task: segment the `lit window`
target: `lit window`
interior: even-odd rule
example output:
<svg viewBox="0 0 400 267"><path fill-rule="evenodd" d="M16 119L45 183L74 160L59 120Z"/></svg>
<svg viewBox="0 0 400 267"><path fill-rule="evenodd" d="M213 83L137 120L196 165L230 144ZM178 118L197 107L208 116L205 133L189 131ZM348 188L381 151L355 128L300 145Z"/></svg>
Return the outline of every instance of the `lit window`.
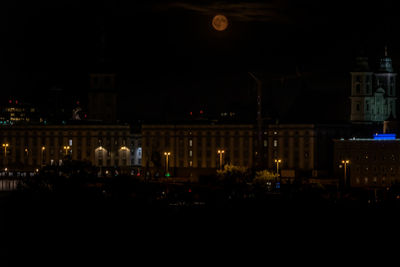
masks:
<svg viewBox="0 0 400 267"><path fill-rule="evenodd" d="M69 146L72 146L72 139L69 139Z"/></svg>
<svg viewBox="0 0 400 267"><path fill-rule="evenodd" d="M192 147L192 139L190 139L189 142L189 146Z"/></svg>
<svg viewBox="0 0 400 267"><path fill-rule="evenodd" d="M193 154L191 149L189 152L189 156L192 157L192 153Z"/></svg>
<svg viewBox="0 0 400 267"><path fill-rule="evenodd" d="M189 161L190 168L191 167L193 166L193 161Z"/></svg>
<svg viewBox="0 0 400 267"><path fill-rule="evenodd" d="M275 139L273 142L274 147L277 147L278 145L278 140Z"/></svg>
<svg viewBox="0 0 400 267"><path fill-rule="evenodd" d="M264 147L267 147L267 140L264 140Z"/></svg>

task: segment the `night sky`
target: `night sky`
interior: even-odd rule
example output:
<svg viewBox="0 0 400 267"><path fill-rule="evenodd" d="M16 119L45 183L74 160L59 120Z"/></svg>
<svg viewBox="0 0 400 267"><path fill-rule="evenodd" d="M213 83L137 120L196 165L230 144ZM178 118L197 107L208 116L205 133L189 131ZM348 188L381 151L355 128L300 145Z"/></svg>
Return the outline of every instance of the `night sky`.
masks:
<svg viewBox="0 0 400 267"><path fill-rule="evenodd" d="M371 3L363 1L242 1L88 1L11 1L0 5L0 30L2 38L0 44L1 94L4 98L13 95L23 97L32 102L45 97L48 88L59 87L70 95L83 98L88 86L88 74L97 69L99 60L104 58L107 69L117 73L121 118L150 119L168 117L173 118L201 109L214 114L236 108L243 110L250 106L254 107L254 83L247 72L251 71L262 77L266 106L275 103L277 107L264 116L279 116L277 108L289 106L283 113L287 114L296 107L290 99L281 105L276 103L279 95L288 95L282 88L289 88L290 96L297 100L320 95L346 97L352 64L355 56L362 52L369 56L371 67L382 54L386 43L396 71L400 63L399 43L397 30L400 20L392 1L375 1ZM229 20L228 29L220 33L212 28L211 21L215 14L224 14ZM304 78L301 82L288 79L284 85L276 81L283 75L294 77L301 72Z"/></svg>

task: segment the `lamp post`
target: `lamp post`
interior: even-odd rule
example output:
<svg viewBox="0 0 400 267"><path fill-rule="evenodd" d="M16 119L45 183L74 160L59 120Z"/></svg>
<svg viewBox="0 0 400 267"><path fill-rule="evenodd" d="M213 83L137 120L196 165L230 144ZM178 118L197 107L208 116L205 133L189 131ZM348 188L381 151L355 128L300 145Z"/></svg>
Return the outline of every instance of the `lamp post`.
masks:
<svg viewBox="0 0 400 267"><path fill-rule="evenodd" d="M283 161L280 159L275 159L276 166L276 170L278 177L279 175L279 164Z"/></svg>
<svg viewBox="0 0 400 267"><path fill-rule="evenodd" d="M70 148L70 146L65 146L63 147L65 151L65 154L67 157L68 151Z"/></svg>
<svg viewBox="0 0 400 267"><path fill-rule="evenodd" d="M342 164L344 164L344 186L346 189L347 183L347 165L351 162L348 160L342 160Z"/></svg>
<svg viewBox="0 0 400 267"><path fill-rule="evenodd" d="M219 160L220 170L222 170L222 160L223 154L226 152L223 150L218 150L217 152L219 155Z"/></svg>
<svg viewBox="0 0 400 267"><path fill-rule="evenodd" d="M170 176L169 171L169 156L172 154L169 152L164 152L164 154L166 158L166 172L165 176L168 177Z"/></svg>
<svg viewBox="0 0 400 267"><path fill-rule="evenodd" d="M102 172L103 158L103 150L104 150L102 146L99 146L99 147L95 149L95 153L96 153L98 162L95 164L98 164L100 168L99 174L98 175L102 176ZM99 152L98 154L97 152L98 150ZM101 158L100 156L101 154Z"/></svg>
<svg viewBox="0 0 400 267"><path fill-rule="evenodd" d="M9 144L7 143L3 143L2 146L4 147L4 151L5 165L7 164L7 149L9 146Z"/></svg>
<svg viewBox="0 0 400 267"><path fill-rule="evenodd" d="M46 165L44 163L44 152L46 148L44 147L46 146L42 146L41 151L42 149L42 165Z"/></svg>
<svg viewBox="0 0 400 267"><path fill-rule="evenodd" d="M280 159L276 159L274 160L276 164L276 169L277 175L279 178L279 187L281 184L281 178L279 172L279 164L283 161Z"/></svg>

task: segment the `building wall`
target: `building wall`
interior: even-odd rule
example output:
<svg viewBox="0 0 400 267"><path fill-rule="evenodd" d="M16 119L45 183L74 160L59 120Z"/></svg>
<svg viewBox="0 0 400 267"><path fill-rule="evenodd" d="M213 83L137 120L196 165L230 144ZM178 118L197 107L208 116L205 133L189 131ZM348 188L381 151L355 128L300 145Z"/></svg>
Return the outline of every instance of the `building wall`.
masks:
<svg viewBox="0 0 400 267"><path fill-rule="evenodd" d="M282 161L280 165L280 169L307 170L313 170L315 161L314 157L316 138L315 125L309 124L281 124L277 125L268 125L268 168L275 169L276 167L275 159L279 159Z"/></svg>
<svg viewBox="0 0 400 267"><path fill-rule="evenodd" d="M142 141L141 134L132 134L131 137L131 165L134 166L140 167L142 164Z"/></svg>
<svg viewBox="0 0 400 267"><path fill-rule="evenodd" d="M307 176L318 176L331 174L333 170L332 166L334 146L333 140L341 137L348 138L351 134L352 130L349 124L275 124L273 125L268 125L267 130L264 134L267 134L268 142L263 144L267 146L268 155L267 160L267 165L269 169L276 170L276 166L275 159L279 159L282 161L279 168L298 171L298 174L302 173Z"/></svg>
<svg viewBox="0 0 400 267"><path fill-rule="evenodd" d="M89 161L96 166L113 167L111 166L126 167L131 166L130 140L131 136L129 126L117 125L53 125L49 126L43 125L32 125L26 126L20 125L1 127L0 136L1 144L8 144L7 152L6 156L4 147L2 145L1 161L3 165L20 169L33 169L45 164L48 165L56 165L61 164L67 157L73 160L85 161ZM67 146L71 147L68 150L63 148Z"/></svg>
<svg viewBox="0 0 400 267"><path fill-rule="evenodd" d="M355 187L382 187L390 185L392 183L400 181L400 140L379 140L379 141L371 139L348 139L346 140L335 140L334 165L335 171L338 177L344 179L344 170L342 160L349 160L350 162L347 169L347 179L350 179L350 186Z"/></svg>
<svg viewBox="0 0 400 267"><path fill-rule="evenodd" d="M151 170L155 172L165 173L166 169L166 157L163 152L170 152L169 161L169 172L173 172L175 176L184 176L197 175L209 173L214 173L219 166L219 157L218 150L224 150L223 157L223 164L230 164L251 167L253 163L253 156L254 152L253 147L254 125L142 125L142 143L143 147L142 162L143 167Z"/></svg>
<svg viewBox="0 0 400 267"><path fill-rule="evenodd" d="M396 88L396 73L391 72L377 73L367 71L363 72L351 72L352 79L351 90L351 109L350 120L353 122L382 122L391 116L395 118L397 114L396 107L396 101L397 97Z"/></svg>

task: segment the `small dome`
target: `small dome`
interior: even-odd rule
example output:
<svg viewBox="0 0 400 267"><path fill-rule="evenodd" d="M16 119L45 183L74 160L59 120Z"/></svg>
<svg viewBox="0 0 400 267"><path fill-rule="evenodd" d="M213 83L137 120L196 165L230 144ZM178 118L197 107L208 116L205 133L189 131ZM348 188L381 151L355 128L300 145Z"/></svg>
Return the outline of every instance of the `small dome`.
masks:
<svg viewBox="0 0 400 267"><path fill-rule="evenodd" d="M376 93L380 93L384 94L385 92L385 90L384 89L380 87L380 89L379 87L376 91Z"/></svg>

